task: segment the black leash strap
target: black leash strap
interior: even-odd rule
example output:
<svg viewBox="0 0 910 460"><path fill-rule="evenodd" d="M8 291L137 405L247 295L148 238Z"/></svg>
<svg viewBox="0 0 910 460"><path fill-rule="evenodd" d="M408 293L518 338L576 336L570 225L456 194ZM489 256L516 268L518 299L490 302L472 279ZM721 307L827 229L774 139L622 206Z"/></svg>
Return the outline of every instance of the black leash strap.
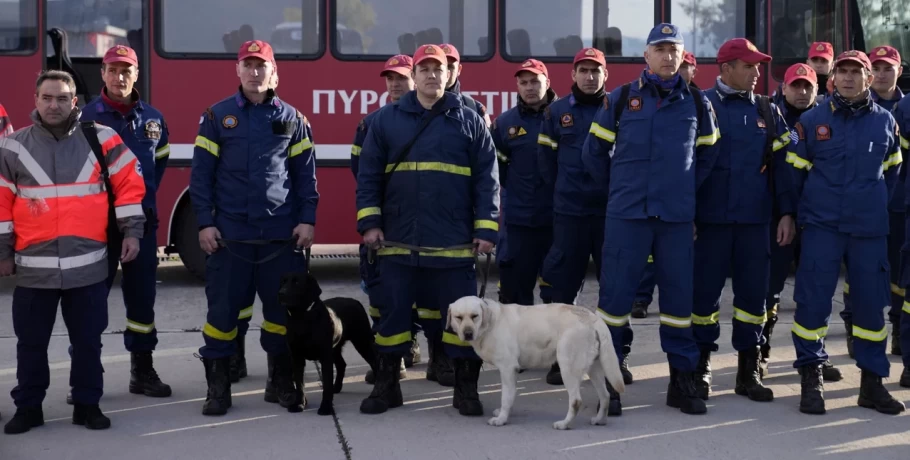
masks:
<svg viewBox="0 0 910 460"><path fill-rule="evenodd" d="M265 240L234 240L218 238L216 241L219 245L227 249L230 254L239 260L256 265L265 263L276 258L289 246L297 241L296 236L289 239ZM263 246L273 244L283 244L275 252L257 261L251 260L241 256L234 252L227 243L247 244L252 245ZM310 249L308 247L306 251L307 263L309 262ZM295 252L300 252L297 248Z"/></svg>
<svg viewBox="0 0 910 460"><path fill-rule="evenodd" d="M452 250L469 249L475 249L475 244L465 244L457 245L441 248L430 248L384 240L380 242L383 247L392 247L409 250L410 251L429 254ZM479 291L479 297L484 298L486 291L491 264L491 253L485 253L486 260L484 268L482 272L482 284ZM372 264L375 259L375 249L369 248L368 253L368 262ZM478 254L474 254L475 268L478 263Z"/></svg>

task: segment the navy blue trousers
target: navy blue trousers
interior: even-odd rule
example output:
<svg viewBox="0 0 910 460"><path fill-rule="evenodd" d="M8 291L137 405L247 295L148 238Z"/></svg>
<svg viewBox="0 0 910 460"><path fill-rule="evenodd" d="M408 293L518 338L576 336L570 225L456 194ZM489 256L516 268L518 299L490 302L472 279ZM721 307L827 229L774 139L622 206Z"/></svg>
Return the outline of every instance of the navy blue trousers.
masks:
<svg viewBox="0 0 910 460"><path fill-rule="evenodd" d="M543 265L544 260L553 243L553 227L529 227L512 224L508 228L509 251L502 253L502 257L497 257L497 262L500 270L501 290L501 302L528 305L534 305L534 289Z"/></svg>
<svg viewBox="0 0 910 460"><path fill-rule="evenodd" d="M75 403L90 405L98 404L103 393L103 370L101 362L102 334L108 325L107 284L103 281L88 286L63 290L16 287L13 294L13 326L17 339L17 386L10 392L17 408L32 408L41 406L50 383L48 356L47 352L57 313L57 305L61 305L63 319L66 325L72 347L72 363L69 382Z"/></svg>
<svg viewBox="0 0 910 460"><path fill-rule="evenodd" d="M780 295L784 287L790 271L790 267L795 258L796 246L801 235L801 231L798 228L796 237L791 244L784 246L780 246L777 242L777 229L779 222L779 217L769 227L769 233L770 237L769 241L771 254L767 296L765 300L769 318L777 315L780 299Z"/></svg>
<svg viewBox="0 0 910 460"><path fill-rule="evenodd" d="M635 296L635 303L642 303L649 306L653 300L653 295L656 284L656 269L653 260L653 256L649 255L647 265Z"/></svg>
<svg viewBox="0 0 910 460"><path fill-rule="evenodd" d="M889 234L887 241L888 261L892 268L890 276L891 307L888 313L889 320L892 324L901 325L901 310L905 296L904 287L900 285L900 270L896 268L901 266L901 260L902 248L905 241L906 213L889 212ZM853 313L852 300L850 294L849 272L845 277L843 293L844 308L839 315L846 322L851 322Z"/></svg>
<svg viewBox="0 0 910 460"><path fill-rule="evenodd" d="M590 259L593 257L597 272L601 272L601 263L604 244L604 218L595 216L582 217L558 214L554 215L553 242L543 263L542 276L543 283L548 285L550 298L546 298L542 292L543 302L573 304L583 283Z"/></svg>
<svg viewBox="0 0 910 460"><path fill-rule="evenodd" d="M126 329L123 335L126 350L130 352L142 352L153 351L158 343L157 332L154 322L155 317L154 308L156 297L156 272L158 264L157 252L158 248L156 232L158 228L157 217L147 213L146 217L150 220L146 233L140 240L140 252L133 261L121 264L119 260L123 240L109 242L109 275L105 283L109 291L112 287L117 273L118 266L122 266L121 291L126 310Z"/></svg>

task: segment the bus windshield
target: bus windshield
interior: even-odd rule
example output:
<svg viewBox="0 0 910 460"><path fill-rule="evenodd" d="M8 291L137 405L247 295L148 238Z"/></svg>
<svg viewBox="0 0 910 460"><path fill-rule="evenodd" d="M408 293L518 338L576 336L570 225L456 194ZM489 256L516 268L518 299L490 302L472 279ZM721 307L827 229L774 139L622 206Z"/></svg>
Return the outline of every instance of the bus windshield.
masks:
<svg viewBox="0 0 910 460"><path fill-rule="evenodd" d="M37 46L37 2L25 0L0 0L0 54L11 53L19 53L33 51Z"/></svg>
<svg viewBox="0 0 910 460"><path fill-rule="evenodd" d="M906 63L910 54L910 8L910 2L903 0L856 0L854 6L853 26L855 33L857 48L870 51L877 46L888 45L894 47L900 52L902 61ZM905 70L909 67L905 64Z"/></svg>

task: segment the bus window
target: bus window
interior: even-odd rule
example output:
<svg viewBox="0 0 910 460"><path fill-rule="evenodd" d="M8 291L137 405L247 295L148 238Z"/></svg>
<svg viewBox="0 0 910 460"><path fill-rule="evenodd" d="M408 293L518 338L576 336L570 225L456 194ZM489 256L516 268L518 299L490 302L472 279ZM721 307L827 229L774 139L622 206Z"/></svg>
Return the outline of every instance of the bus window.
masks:
<svg viewBox="0 0 910 460"><path fill-rule="evenodd" d="M844 50L844 0L773 0L771 4L772 8L772 28L770 37L772 54L771 75L776 80L781 81L787 68L795 63L804 63L808 60L809 47L814 42L827 42L832 43L836 55Z"/></svg>
<svg viewBox="0 0 910 460"><path fill-rule="evenodd" d="M67 33L69 56L73 58L101 58L109 48L118 45L125 45L141 50L142 0L93 0L81 1L53 0L47 2L47 28L61 28ZM53 47L47 45L47 57L54 55Z"/></svg>
<svg viewBox="0 0 910 460"><path fill-rule="evenodd" d="M278 0L258 1L236 0L159 0L157 48L160 53L172 57L188 57L175 55L236 55L240 47L245 41L257 39L269 42L277 54L313 57L320 55L323 48L323 13L321 0Z"/></svg>
<svg viewBox="0 0 910 460"><path fill-rule="evenodd" d="M907 62L907 58L910 57L910 12L903 1L877 0L857 0L855 10L859 17L851 19L854 35L857 39L856 48L870 51L876 46L888 45L894 47L900 52L902 61Z"/></svg>
<svg viewBox="0 0 910 460"><path fill-rule="evenodd" d="M741 1L715 0L703 0L699 1L685 0L673 0L671 4L671 22L678 26L684 38L686 50L691 52L698 58L714 59L723 43L733 38L746 37L747 2ZM747 37L754 40L754 37Z"/></svg>
<svg viewBox="0 0 910 460"><path fill-rule="evenodd" d="M642 58L647 37L655 22L654 1L602 0L505 0L503 12L505 27L502 46L503 54L508 60L519 61L531 57L546 60L550 58L572 58L583 47L595 47L603 51L606 56Z"/></svg>
<svg viewBox="0 0 910 460"><path fill-rule="evenodd" d="M450 43L457 48L461 57L468 60L487 57L493 51L490 46L492 9L491 0L355 0L333 2L335 11L335 39L333 43L333 52L340 57L349 56L374 56L381 58L396 54L412 55L416 48L424 44L435 44Z"/></svg>
<svg viewBox="0 0 910 460"><path fill-rule="evenodd" d="M24 0L0 0L0 54L15 53L26 53L34 51L37 47L37 15L35 2Z"/></svg>

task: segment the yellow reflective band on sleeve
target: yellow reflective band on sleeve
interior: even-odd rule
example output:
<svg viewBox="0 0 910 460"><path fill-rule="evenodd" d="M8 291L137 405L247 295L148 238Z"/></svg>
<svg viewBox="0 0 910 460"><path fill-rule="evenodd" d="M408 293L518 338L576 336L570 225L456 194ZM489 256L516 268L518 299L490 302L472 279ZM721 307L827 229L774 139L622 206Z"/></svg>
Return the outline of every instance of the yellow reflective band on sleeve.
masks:
<svg viewBox="0 0 910 460"><path fill-rule="evenodd" d="M474 255L471 249L459 249L455 250L451 250L430 252L418 253L423 257L435 257L458 258L473 258ZM403 248L391 247L385 247L377 250L377 255L381 256L410 255L412 251ZM427 248L430 249L437 249L435 248Z"/></svg>
<svg viewBox="0 0 910 460"><path fill-rule="evenodd" d="M897 285L893 283L891 283L891 291L892 293L901 297L905 297L905 290L901 288Z"/></svg>
<svg viewBox="0 0 910 460"><path fill-rule="evenodd" d="M612 131L600 126L598 123L594 122L591 125L589 132L595 135L595 136L608 142L615 142L615 132Z"/></svg>
<svg viewBox="0 0 910 460"><path fill-rule="evenodd" d="M252 305L250 306L245 308L239 311L238 320L243 320L251 318L253 315L253 307Z"/></svg>
<svg viewBox="0 0 910 460"><path fill-rule="evenodd" d="M361 152L362 148L361 147L356 145L352 145L351 150L351 155L354 156L359 156Z"/></svg>
<svg viewBox="0 0 910 460"><path fill-rule="evenodd" d="M375 344L383 346L394 346L412 342L411 332L409 331L387 337L383 336L378 333L375 334Z"/></svg>
<svg viewBox="0 0 910 460"><path fill-rule="evenodd" d="M233 341L236 337L238 333L238 329L235 327L232 331L228 332L223 332L219 330L207 322L202 330L204 335L217 340L226 341Z"/></svg>
<svg viewBox="0 0 910 460"><path fill-rule="evenodd" d="M197 135L195 142L195 146L202 148L209 152L213 155L217 157L219 156L219 148L218 144L201 135Z"/></svg>
<svg viewBox="0 0 910 460"><path fill-rule="evenodd" d="M883 163L883 170L886 171L892 166L899 166L902 162L902 155L900 149L890 155Z"/></svg>
<svg viewBox="0 0 910 460"><path fill-rule="evenodd" d="M607 313L601 309L597 308L596 312L599 317L609 326L622 327L629 323L630 314L622 316L614 316Z"/></svg>
<svg viewBox="0 0 910 460"><path fill-rule="evenodd" d="M692 316L692 323L696 325L705 326L715 325L719 323L719 312L715 312L708 316L701 316L693 314Z"/></svg>
<svg viewBox="0 0 910 460"><path fill-rule="evenodd" d="M887 330L883 327L881 330L875 331L864 329L859 327L854 324L852 328L852 335L857 338L875 342L881 342L886 340L888 336Z"/></svg>
<svg viewBox="0 0 910 460"><path fill-rule="evenodd" d="M505 155L500 151L496 149L496 153L498 160L504 163L508 163L510 162L510 158Z"/></svg>
<svg viewBox="0 0 910 460"><path fill-rule="evenodd" d="M542 133L538 135L538 141L537 139L538 144L548 146L554 150L558 150L558 143L546 135Z"/></svg>
<svg viewBox="0 0 910 460"><path fill-rule="evenodd" d="M692 317L678 317L661 313L660 315L660 321L661 325L664 325L677 328L686 328L691 327L692 323Z"/></svg>
<svg viewBox="0 0 910 460"><path fill-rule="evenodd" d="M472 346L468 343L460 340L456 334L449 332L443 332L443 337L442 341L451 345L465 347L470 347Z"/></svg>
<svg viewBox="0 0 910 460"><path fill-rule="evenodd" d="M292 158L302 153L307 150L312 148L312 142L307 138L305 138L299 142L291 147L289 153L289 158Z"/></svg>
<svg viewBox="0 0 910 460"><path fill-rule="evenodd" d="M849 294L850 287L848 283L845 282L844 284L843 291L844 294Z"/></svg>
<svg viewBox="0 0 910 460"><path fill-rule="evenodd" d="M267 332L272 333L278 335L284 336L287 334L287 330L285 326L280 325L264 320L261 325L261 329Z"/></svg>
<svg viewBox="0 0 910 460"><path fill-rule="evenodd" d="M170 155L170 146L171 145L167 144L161 147L160 147L156 150L155 157L156 160L164 158Z"/></svg>
<svg viewBox="0 0 910 460"><path fill-rule="evenodd" d="M780 138L774 140L772 146L772 150L776 152L777 151L789 145L790 141L790 137L789 132L785 132Z"/></svg>
<svg viewBox="0 0 910 460"><path fill-rule="evenodd" d="M499 232L499 226L498 222L491 220L474 220L474 230L483 229L487 229Z"/></svg>
<svg viewBox="0 0 910 460"><path fill-rule="evenodd" d="M401 162L395 170L398 171L432 171L448 173L466 176L471 176L471 171L470 167L461 166L453 164L438 162ZM388 164L386 168L386 173L392 172L393 164Z"/></svg>
<svg viewBox="0 0 910 460"><path fill-rule="evenodd" d="M381 215L381 209L378 207L368 207L362 209L357 212L357 219L358 221L366 217L377 215Z"/></svg>
<svg viewBox="0 0 910 460"><path fill-rule="evenodd" d="M443 319L439 310L434 310L422 308L417 308L416 310L420 319L439 320Z"/></svg>
<svg viewBox="0 0 910 460"><path fill-rule="evenodd" d="M902 149L910 149L910 141L909 141L905 138L902 136L900 136L900 145Z"/></svg>
<svg viewBox="0 0 910 460"><path fill-rule="evenodd" d="M767 321L767 314L760 316L753 315L734 306L734 319L747 324L764 325Z"/></svg>
<svg viewBox="0 0 910 460"><path fill-rule="evenodd" d="M649 255L648 258L647 262L649 263L653 263L654 262L653 255Z"/></svg>
<svg viewBox="0 0 910 460"><path fill-rule="evenodd" d="M380 318L380 314L379 309L373 306L370 306L368 310L370 316L374 318Z"/></svg>
<svg viewBox="0 0 910 460"><path fill-rule="evenodd" d="M715 144L719 140L721 136L720 135L719 128L715 128L714 132L708 135L698 137L696 141L696 146L711 146Z"/></svg>
<svg viewBox="0 0 910 460"><path fill-rule="evenodd" d="M810 330L802 326L795 321L791 328L791 332L801 338L811 341L819 341L827 336L828 328L829 327L825 326L819 328Z"/></svg>
<svg viewBox="0 0 910 460"><path fill-rule="evenodd" d="M910 314L910 302L904 301L902 311L905 313Z"/></svg>
<svg viewBox="0 0 910 460"><path fill-rule="evenodd" d="M134 332L144 334L148 334L153 331L155 327L155 323L148 324L144 324L133 321L127 319L127 329Z"/></svg>
<svg viewBox="0 0 910 460"><path fill-rule="evenodd" d="M787 151L786 162L793 165L796 169L802 169L811 170L812 166L812 163L798 156L796 153Z"/></svg>

